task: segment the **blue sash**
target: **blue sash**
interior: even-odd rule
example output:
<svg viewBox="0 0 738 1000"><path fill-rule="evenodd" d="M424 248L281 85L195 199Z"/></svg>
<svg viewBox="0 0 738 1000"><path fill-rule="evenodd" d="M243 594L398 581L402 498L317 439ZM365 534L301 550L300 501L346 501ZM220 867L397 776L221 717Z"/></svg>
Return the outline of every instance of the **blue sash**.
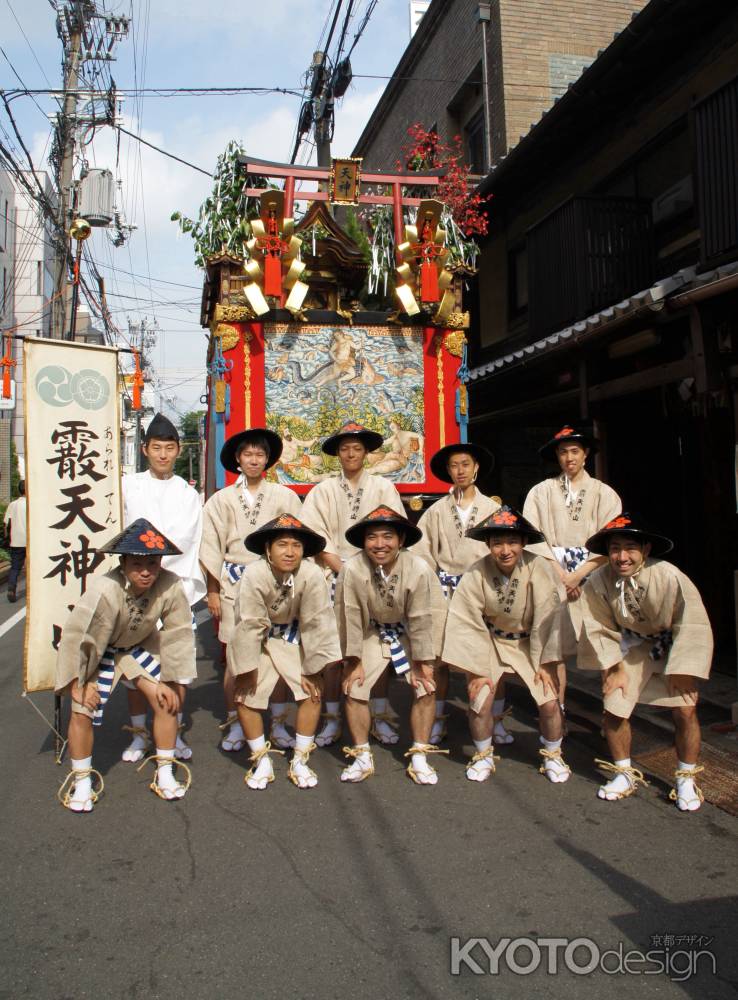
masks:
<svg viewBox="0 0 738 1000"><path fill-rule="evenodd" d="M388 644L391 663L397 675L403 675L411 668L407 656L400 640L400 636L405 633L404 623L400 622L394 623L379 623L371 618L370 625L377 628L381 641Z"/></svg>
<svg viewBox="0 0 738 1000"><path fill-rule="evenodd" d="M159 660L146 650L141 647L134 647L130 649L124 649L113 647L108 647L103 654L99 663L97 685L100 702L93 716L93 726L100 726L102 722L103 711L111 694L115 673L115 654L120 653L129 653L154 681L159 681L161 669Z"/></svg>

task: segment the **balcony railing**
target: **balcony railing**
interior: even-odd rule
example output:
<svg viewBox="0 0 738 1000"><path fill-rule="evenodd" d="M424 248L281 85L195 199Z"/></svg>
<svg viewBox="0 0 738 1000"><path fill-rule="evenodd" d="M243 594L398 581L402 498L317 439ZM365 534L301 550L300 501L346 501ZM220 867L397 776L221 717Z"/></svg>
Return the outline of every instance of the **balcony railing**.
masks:
<svg viewBox="0 0 738 1000"><path fill-rule="evenodd" d="M540 337L620 301L649 285L654 277L654 255L649 202L627 198L607 197L582 197L569 200L528 231L529 327L531 333Z"/></svg>

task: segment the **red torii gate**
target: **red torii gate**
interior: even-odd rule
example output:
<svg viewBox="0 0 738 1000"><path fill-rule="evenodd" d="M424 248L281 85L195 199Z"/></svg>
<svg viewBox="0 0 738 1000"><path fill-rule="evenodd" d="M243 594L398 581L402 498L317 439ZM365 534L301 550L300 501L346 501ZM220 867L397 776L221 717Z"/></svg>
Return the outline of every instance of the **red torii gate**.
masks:
<svg viewBox="0 0 738 1000"><path fill-rule="evenodd" d="M402 207L418 207L423 199L403 195L401 187L437 187L444 171L408 171L394 174L376 172L366 173L361 171L359 181L358 204L392 206L396 249L405 241ZM333 168L303 166L274 162L241 155L239 162L247 175L284 179L284 215L291 218L295 201L331 201L329 190L301 191L296 188L296 182L300 180L316 181L328 186ZM362 185L374 185L391 186L392 194L370 194L361 192ZM246 196L259 198L268 189L247 186L244 191ZM402 263L402 255L396 250L397 263ZM338 157L336 162L343 162Z"/></svg>

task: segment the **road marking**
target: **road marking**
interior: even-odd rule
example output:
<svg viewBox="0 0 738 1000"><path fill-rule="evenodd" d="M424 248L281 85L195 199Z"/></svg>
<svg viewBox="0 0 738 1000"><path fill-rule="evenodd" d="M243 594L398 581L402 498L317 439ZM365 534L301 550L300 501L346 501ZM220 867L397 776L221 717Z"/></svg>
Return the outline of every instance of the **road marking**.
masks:
<svg viewBox="0 0 738 1000"><path fill-rule="evenodd" d="M0 627L0 638L9 631L17 624L25 618L26 614L26 607L23 607L4 623Z"/></svg>

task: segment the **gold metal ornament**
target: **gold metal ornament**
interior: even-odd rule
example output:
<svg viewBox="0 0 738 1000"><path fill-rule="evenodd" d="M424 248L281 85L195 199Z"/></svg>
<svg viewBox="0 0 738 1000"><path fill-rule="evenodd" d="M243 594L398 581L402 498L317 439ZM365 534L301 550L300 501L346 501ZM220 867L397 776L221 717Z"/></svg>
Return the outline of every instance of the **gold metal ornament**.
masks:
<svg viewBox="0 0 738 1000"><path fill-rule="evenodd" d="M281 190L270 190L262 193L260 200L260 217L251 221L252 237L246 245L251 256L244 269L250 280L244 287L243 293L251 308L258 317L270 311L269 298L280 298L285 292L289 292L284 306L295 315L299 311L309 289L307 284L299 280L306 266L298 257L303 241L294 235L294 218L284 216L285 195Z"/></svg>
<svg viewBox="0 0 738 1000"><path fill-rule="evenodd" d="M69 235L77 241L85 241L91 234L92 228L89 222L82 218L75 218L70 226Z"/></svg>

